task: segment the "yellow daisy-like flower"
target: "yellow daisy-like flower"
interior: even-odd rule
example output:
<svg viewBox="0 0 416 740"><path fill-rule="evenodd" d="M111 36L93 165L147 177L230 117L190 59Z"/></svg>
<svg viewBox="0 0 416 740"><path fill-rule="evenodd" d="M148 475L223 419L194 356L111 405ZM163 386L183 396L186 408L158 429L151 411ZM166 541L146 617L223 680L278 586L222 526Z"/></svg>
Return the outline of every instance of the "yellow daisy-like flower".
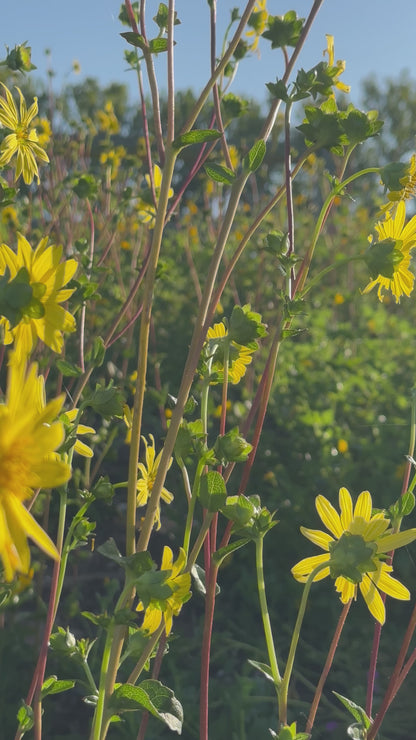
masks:
<svg viewBox="0 0 416 740"><path fill-rule="evenodd" d="M237 342L231 341L229 349L229 361L228 374L229 378L233 384L238 384L245 374L248 366L252 361L252 356L255 350L236 343ZM217 373L221 376L224 370L223 357L223 348L220 341L214 353L211 371ZM228 333L223 322L214 324L207 332L207 340L217 339L224 340Z"/></svg>
<svg viewBox="0 0 416 740"><path fill-rule="evenodd" d="M32 124L33 119L37 116L38 110L37 97L28 110L23 96L19 88L17 88L20 98L20 110L18 110L11 93L12 92L1 82L6 98L0 97L0 124L11 131L3 140L0 147L0 168L8 164L13 157L17 155L15 174L16 181L22 173L25 184L30 184L35 177L39 183L37 159L47 163L49 159L45 151L39 144L39 138L35 128Z"/></svg>
<svg viewBox="0 0 416 740"><path fill-rule="evenodd" d="M327 47L323 53L328 55L328 62L329 66L337 68L337 73L333 79L334 80L333 85L343 92L348 93L350 92L350 87L339 80L339 78L344 71L345 71L346 65L345 61L339 60L335 63L334 46L334 39L333 35L326 34L327 43Z"/></svg>
<svg viewBox="0 0 416 740"><path fill-rule="evenodd" d="M162 451L156 457L154 436L149 433L150 445L144 437L142 438L146 448L145 461L147 462L138 464L138 470L141 475L137 482L137 506L145 506L151 494L161 458ZM172 502L173 498L173 494L163 487L161 493L161 498L168 504ZM160 508L159 506L155 516L155 523L160 530ZM171 457L168 468L168 470L173 462Z"/></svg>
<svg viewBox="0 0 416 740"><path fill-rule="evenodd" d="M154 228L156 211L151 190L151 180L148 174L144 176L147 184L147 190L146 197L139 200L137 204L138 215L141 222L149 224L149 228ZM159 166L155 164L153 174L154 189L157 203L159 198L162 180L162 173ZM171 198L174 192L172 188L169 189L168 197Z"/></svg>
<svg viewBox="0 0 416 740"><path fill-rule="evenodd" d="M341 488L339 492L340 515L324 496L320 495L316 498L316 508L322 521L331 534L318 530L313 530L301 527L302 534L319 547L327 552L324 554L303 559L292 568L292 573L298 581L305 582L316 567L327 562L328 566L318 572L313 580L317 581L331 575L331 567L341 546L346 553L346 546L350 545L350 550L345 560L345 573L336 577L335 586L340 595L341 602L345 604L352 598L357 598L357 584L370 612L376 620L383 624L385 620L385 607L379 591L400 600L409 600L410 594L406 587L390 575L393 567L383 562L387 553L411 542L416 538L416 529L394 533L390 525L390 520L386 518L383 512L372 514L372 500L369 492L365 491L360 494L353 510L352 500L347 488ZM357 563L353 553L360 547L360 556L364 552L364 562Z"/></svg>
<svg viewBox="0 0 416 740"><path fill-rule="evenodd" d="M61 353L63 345L63 332L73 332L75 328L75 318L59 304L68 300L75 290L63 288L73 276L77 268L76 260L61 261L63 251L62 246L48 245L48 238L42 239L34 251L22 235L18 233L18 243L17 254L5 244L0 245L0 275L4 275L8 268L12 281L23 267L27 272L32 296L27 306L22 309L23 316L16 326L11 326L7 317L0 318L0 324L4 329L4 341L6 345L15 342L15 348L20 355L25 356L30 354L39 338L55 352Z"/></svg>
<svg viewBox="0 0 416 740"><path fill-rule="evenodd" d="M95 434L96 432L95 428L78 423L74 431L77 438L74 445L74 451L80 455L89 458L93 457L93 451L90 447L80 440L78 439L78 435L91 434ZM78 413L78 409L73 409L64 412L64 422L66 421L72 424L76 420Z"/></svg>
<svg viewBox="0 0 416 740"><path fill-rule="evenodd" d="M16 573L28 574L30 570L30 554L27 538L31 538L45 553L56 560L59 555L53 543L22 503L32 497L34 489L56 487L67 481L71 473L69 465L62 461L56 451L64 440L64 428L61 422L55 421L64 401L64 394L46 404L45 400L43 378L37 376L37 364L32 364L27 371L25 362L20 362L15 352L11 354L5 403L0 405L0 556L3 563L5 580L11 581Z"/></svg>
<svg viewBox="0 0 416 740"><path fill-rule="evenodd" d="M152 600L145 611L142 628L150 633L154 633L159 627L163 617L164 619L166 635L170 634L172 627L173 616L177 616L180 613L183 603L189 599L190 595L191 578L190 573L182 573L186 563L186 556L184 551L181 547L177 560L173 563L173 555L172 551L169 547L165 546L163 552L161 568L161 572L167 571L167 576L165 582L171 589L173 593L168 598L161 600ZM143 611L144 607L141 601L137 607L137 611Z"/></svg>
<svg viewBox="0 0 416 740"><path fill-rule="evenodd" d="M386 213L384 220L374 225L380 242L390 239L396 242L392 255L391 261L393 269L392 277L380 274L367 285L362 292L367 295L377 284L379 301L383 301L383 289L388 290L394 295L396 303L399 303L402 295L410 296L414 283L414 276L409 268L411 260L410 251L416 247L416 215L405 225L405 202L399 201L394 216L390 213ZM377 243L370 249L377 250Z"/></svg>

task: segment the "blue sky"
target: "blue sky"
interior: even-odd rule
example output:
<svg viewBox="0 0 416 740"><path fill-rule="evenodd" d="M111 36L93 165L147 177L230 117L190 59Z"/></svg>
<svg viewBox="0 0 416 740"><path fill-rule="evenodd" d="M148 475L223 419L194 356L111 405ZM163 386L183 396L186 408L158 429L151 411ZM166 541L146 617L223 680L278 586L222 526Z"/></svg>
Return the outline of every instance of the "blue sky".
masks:
<svg viewBox="0 0 416 740"><path fill-rule="evenodd" d="M124 30L118 20L120 0L14 0L3 15L0 32L0 47L9 46L28 40L32 47L32 60L39 70L33 74L45 77L47 67L51 65L56 74L54 85L58 88L65 82L79 81L71 72L73 60L78 60L81 66L81 79L91 75L104 84L114 81L123 82L129 86L132 101L137 96L134 74L127 71L122 52L128 47L118 34ZM322 59L322 52L326 45L325 33L335 35L335 57L346 60L347 67L342 80L352 85L352 99L359 104L359 82L370 74L380 81L386 77L398 77L403 69L408 69L412 77L416 78L415 30L416 26L416 1L411 0L325 0L298 63L307 70ZM182 24L176 28L176 87L200 90L206 80L209 69L208 34L209 14L207 0L177 0L176 8ZM264 83L282 75L282 60L278 50L271 52L268 42L260 44L260 59L243 60L232 90L262 100L266 93ZM295 0L287 6L279 0L268 0L268 11L273 14L281 14L292 8L302 17L306 16L312 4L311 0ZM219 29L225 29L231 7L243 7L241 0L217 0ZM164 89L164 55L160 55L157 65L161 89ZM146 0L150 19L156 12L160 0ZM46 47L52 51L48 60L44 53Z"/></svg>

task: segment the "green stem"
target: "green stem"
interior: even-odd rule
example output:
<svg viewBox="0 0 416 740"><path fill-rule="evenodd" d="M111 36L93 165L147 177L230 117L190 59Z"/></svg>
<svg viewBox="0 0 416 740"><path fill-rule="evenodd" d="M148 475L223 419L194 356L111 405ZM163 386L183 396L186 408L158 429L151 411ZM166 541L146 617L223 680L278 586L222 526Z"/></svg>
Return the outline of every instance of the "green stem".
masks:
<svg viewBox="0 0 416 740"><path fill-rule="evenodd" d="M157 643L165 628L165 623L163 618L162 622L158 628L150 637L148 642L141 655L139 660L127 680L127 683L131 684L135 684L143 669L147 661L150 657Z"/></svg>
<svg viewBox="0 0 416 740"><path fill-rule="evenodd" d="M267 602L264 576L263 557L263 543L264 539L261 535L255 542L256 548L256 568L258 592L264 632L268 654L273 680L278 698L279 700L279 690L282 679L279 671L270 619Z"/></svg>
<svg viewBox="0 0 416 740"><path fill-rule="evenodd" d="M214 513L209 513L207 512L205 516L204 520L191 552L188 558L186 569L189 573L195 563L201 549L204 543L207 533L209 530L212 521L214 517Z"/></svg>
<svg viewBox="0 0 416 740"><path fill-rule="evenodd" d="M326 560L324 563L320 563L310 574L305 584L300 604L296 623L293 631L292 638L285 670L279 689L279 719L281 724L284 725L287 723L287 708L288 690L293 668L296 651L300 635L301 628L305 613L308 596L312 584L317 574L322 570L328 567L328 563Z"/></svg>

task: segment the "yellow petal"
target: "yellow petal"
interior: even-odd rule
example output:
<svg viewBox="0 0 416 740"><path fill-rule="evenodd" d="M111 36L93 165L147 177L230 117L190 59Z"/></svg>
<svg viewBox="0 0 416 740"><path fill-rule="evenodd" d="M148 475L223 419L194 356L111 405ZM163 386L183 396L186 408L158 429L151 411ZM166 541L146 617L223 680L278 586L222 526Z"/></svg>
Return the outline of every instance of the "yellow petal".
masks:
<svg viewBox="0 0 416 740"><path fill-rule="evenodd" d="M335 542L334 538L330 535L320 530L314 530L303 527L300 528L301 533L312 542L322 549L329 551L329 546L330 542Z"/></svg>
<svg viewBox="0 0 416 740"><path fill-rule="evenodd" d="M382 571L377 581L377 585L379 589L388 595L399 600L410 600L410 593L408 589L399 581L393 577L387 572L382 570Z"/></svg>
<svg viewBox="0 0 416 740"><path fill-rule="evenodd" d="M351 496L349 492L345 487L341 487L339 491L339 495L340 515L341 525L344 530L348 529L353 517L353 513L352 500Z"/></svg>
<svg viewBox="0 0 416 740"><path fill-rule="evenodd" d="M373 616L380 624L384 624L385 620L385 607L382 599L374 583L368 575L364 575L362 581L359 585L360 590L364 598L370 612Z"/></svg>
<svg viewBox="0 0 416 740"><path fill-rule="evenodd" d="M416 539L416 528L411 528L411 529L381 537L377 543L377 552L382 553L386 553L408 544Z"/></svg>
<svg viewBox="0 0 416 740"><path fill-rule="evenodd" d="M27 536L31 538L43 551L55 560L59 560L59 554L53 542L36 521L30 513L20 501L14 496L8 496L3 503L8 517L15 522L18 522L19 526L23 529Z"/></svg>
<svg viewBox="0 0 416 740"><path fill-rule="evenodd" d="M354 510L354 517L362 517L366 522L370 521L372 510L372 500L369 491L362 491L358 497Z"/></svg>
<svg viewBox="0 0 416 740"><path fill-rule="evenodd" d="M342 576L339 576L335 581L335 586L338 593L340 593L340 598L341 602L345 604L353 598L354 598L356 591L356 584L352 583Z"/></svg>
<svg viewBox="0 0 416 740"><path fill-rule="evenodd" d="M78 454L84 457L91 458L93 457L93 450L87 445L81 441L82 440L77 439L74 446L74 451Z"/></svg>
<svg viewBox="0 0 416 740"><path fill-rule="evenodd" d="M324 524L335 537L339 539L344 531L341 523L340 516L332 505L323 495L317 495L315 502L316 508L321 519Z"/></svg>
<svg viewBox="0 0 416 740"><path fill-rule="evenodd" d="M298 562L291 570L292 574L296 580L303 582L307 582L306 581L312 571L319 565L329 560L329 554L322 554L320 555L306 558ZM330 574L329 566L321 571L315 576L314 581L318 581L326 577Z"/></svg>

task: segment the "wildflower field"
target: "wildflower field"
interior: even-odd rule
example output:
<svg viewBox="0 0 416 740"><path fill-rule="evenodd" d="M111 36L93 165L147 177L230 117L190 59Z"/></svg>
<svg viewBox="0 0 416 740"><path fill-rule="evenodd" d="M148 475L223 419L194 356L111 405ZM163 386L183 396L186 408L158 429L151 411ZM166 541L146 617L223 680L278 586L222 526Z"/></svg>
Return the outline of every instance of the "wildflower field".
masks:
<svg viewBox="0 0 416 740"><path fill-rule="evenodd" d="M186 4L125 1L118 15L127 64L137 79L137 100L131 101L122 82L102 87L91 77L57 91L36 77L29 41L8 50L0 66L0 693L1 738L44 740L157 740L181 735L186 740L313 739L404 740L414 736L416 592L415 454L416 430L416 360L413 251L416 247L415 81L365 82L363 110L349 102L348 60L337 60L334 37L327 32L312 69L303 69L298 59L323 0L314 0L306 18L292 10L272 16L265 0L236 3L223 38L217 33L216 0L206 3L211 73L199 94L175 87L175 28L186 18ZM269 92L265 107L232 92L242 62L251 63L266 44L275 51L277 72L261 82ZM156 72L155 57L165 61L163 86Z"/></svg>

